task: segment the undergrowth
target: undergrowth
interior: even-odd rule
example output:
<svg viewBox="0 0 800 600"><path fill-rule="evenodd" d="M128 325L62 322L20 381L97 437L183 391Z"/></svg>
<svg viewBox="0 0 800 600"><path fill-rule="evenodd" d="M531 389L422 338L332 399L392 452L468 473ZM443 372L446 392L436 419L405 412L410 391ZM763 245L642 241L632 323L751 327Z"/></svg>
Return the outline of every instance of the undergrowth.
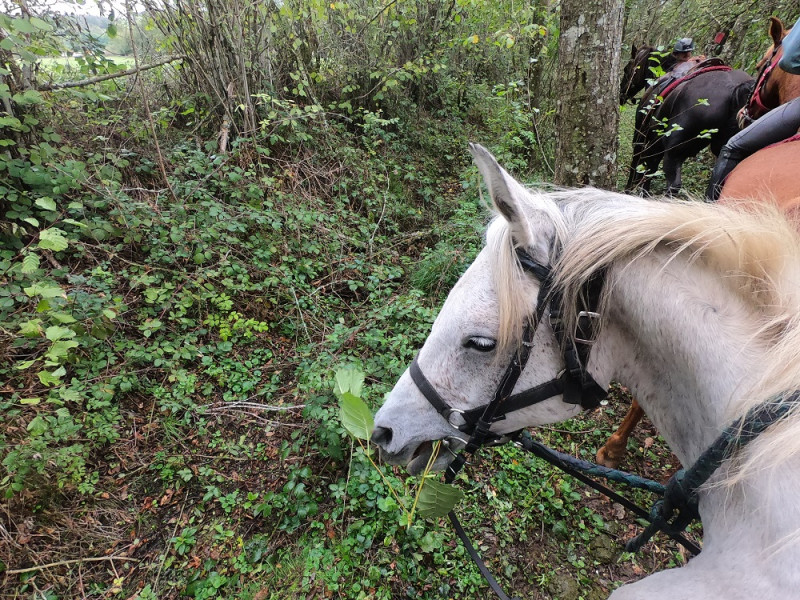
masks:
<svg viewBox="0 0 800 600"><path fill-rule="evenodd" d="M469 104L480 130L456 114L385 116L368 110L352 116L286 113L276 126L235 143L221 154L211 132L202 137L176 134L173 108L185 117L204 113L202 98L154 111L163 153L153 150L147 128L109 94L32 98L35 108L59 115L46 125L21 120L10 151L0 156L0 417L2 593L10 597L197 598L471 598L485 594L485 584L444 522L417 520L409 527L381 477L340 426L330 382L337 367L352 364L367 375L364 397L374 411L421 345L444 295L478 251L487 215L466 150L468 139L498 139L493 149L532 179L530 153L540 151L525 108L511 83ZM532 597L597 598L622 580L677 560L672 546L661 546L640 562L595 548L595 539L620 539L626 533L609 524L612 507L511 447L490 452L461 481L465 522L500 579ZM612 408L543 435L555 446L589 456L622 414ZM664 466L663 452L639 458L656 471ZM384 468L383 477L402 487L404 471Z"/></svg>

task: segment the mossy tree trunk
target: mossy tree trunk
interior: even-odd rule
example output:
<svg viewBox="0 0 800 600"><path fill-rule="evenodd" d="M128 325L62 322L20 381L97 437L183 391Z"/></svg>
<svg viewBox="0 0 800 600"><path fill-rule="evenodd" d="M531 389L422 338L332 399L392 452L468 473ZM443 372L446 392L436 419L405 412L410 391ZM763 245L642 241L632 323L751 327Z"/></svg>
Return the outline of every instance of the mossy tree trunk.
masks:
<svg viewBox="0 0 800 600"><path fill-rule="evenodd" d="M556 76L558 94L556 118L557 137L555 179L557 184L569 186L591 185L609 189L614 187L619 113L618 98L621 42L624 0L562 0L561 5L558 70Z"/></svg>

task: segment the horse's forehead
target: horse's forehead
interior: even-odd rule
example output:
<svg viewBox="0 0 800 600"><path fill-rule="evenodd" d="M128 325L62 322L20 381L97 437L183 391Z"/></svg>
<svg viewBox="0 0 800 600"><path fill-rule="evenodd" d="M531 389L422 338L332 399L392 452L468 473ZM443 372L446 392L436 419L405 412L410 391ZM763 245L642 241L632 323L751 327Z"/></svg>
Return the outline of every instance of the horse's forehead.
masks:
<svg viewBox="0 0 800 600"><path fill-rule="evenodd" d="M475 260L454 286L448 296L437 318L435 326L440 325L450 326L456 323L465 323L480 319L488 319L497 314L497 296L492 275L493 269L493 259L488 249L484 248Z"/></svg>

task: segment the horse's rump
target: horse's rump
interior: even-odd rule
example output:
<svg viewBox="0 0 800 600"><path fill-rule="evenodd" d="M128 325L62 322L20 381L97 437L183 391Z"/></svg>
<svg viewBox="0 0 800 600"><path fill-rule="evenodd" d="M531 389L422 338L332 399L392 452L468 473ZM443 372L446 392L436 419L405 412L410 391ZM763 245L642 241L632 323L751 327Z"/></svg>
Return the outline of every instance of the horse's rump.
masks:
<svg viewBox="0 0 800 600"><path fill-rule="evenodd" d="M795 222L800 223L800 186L798 186L798 173L800 173L800 133L788 139L760 150L742 161L731 173L725 182L720 198L722 203L773 203L790 217Z"/></svg>

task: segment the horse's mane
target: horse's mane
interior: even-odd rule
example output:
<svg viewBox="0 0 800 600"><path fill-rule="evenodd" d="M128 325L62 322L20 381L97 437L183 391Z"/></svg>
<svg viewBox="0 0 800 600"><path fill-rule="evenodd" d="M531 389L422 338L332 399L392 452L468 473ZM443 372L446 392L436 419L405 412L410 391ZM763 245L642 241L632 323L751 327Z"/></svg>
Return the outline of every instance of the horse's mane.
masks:
<svg viewBox="0 0 800 600"><path fill-rule="evenodd" d="M584 283L600 269L628 264L659 249L668 249L673 257L684 256L713 268L730 290L751 306L757 319L752 325L752 335L768 352L761 383L753 389L757 391L736 407L743 412L749 407L780 393L800 389L800 240L794 228L778 210L768 205L741 207L686 201L641 199L588 188L547 193L532 191L526 201L529 218L545 208L549 218L553 219L556 239L552 243L559 250L555 266L555 284L564 294L564 306L575 306ZM519 286L530 285L514 257L513 242L508 226L503 219L496 219L487 232L487 242L496 259L494 281L500 305L500 346L518 343L523 316L530 314L529 295ZM796 431L785 439L781 451L800 450L800 436ZM574 331L574 324L567 323L566 331Z"/></svg>

